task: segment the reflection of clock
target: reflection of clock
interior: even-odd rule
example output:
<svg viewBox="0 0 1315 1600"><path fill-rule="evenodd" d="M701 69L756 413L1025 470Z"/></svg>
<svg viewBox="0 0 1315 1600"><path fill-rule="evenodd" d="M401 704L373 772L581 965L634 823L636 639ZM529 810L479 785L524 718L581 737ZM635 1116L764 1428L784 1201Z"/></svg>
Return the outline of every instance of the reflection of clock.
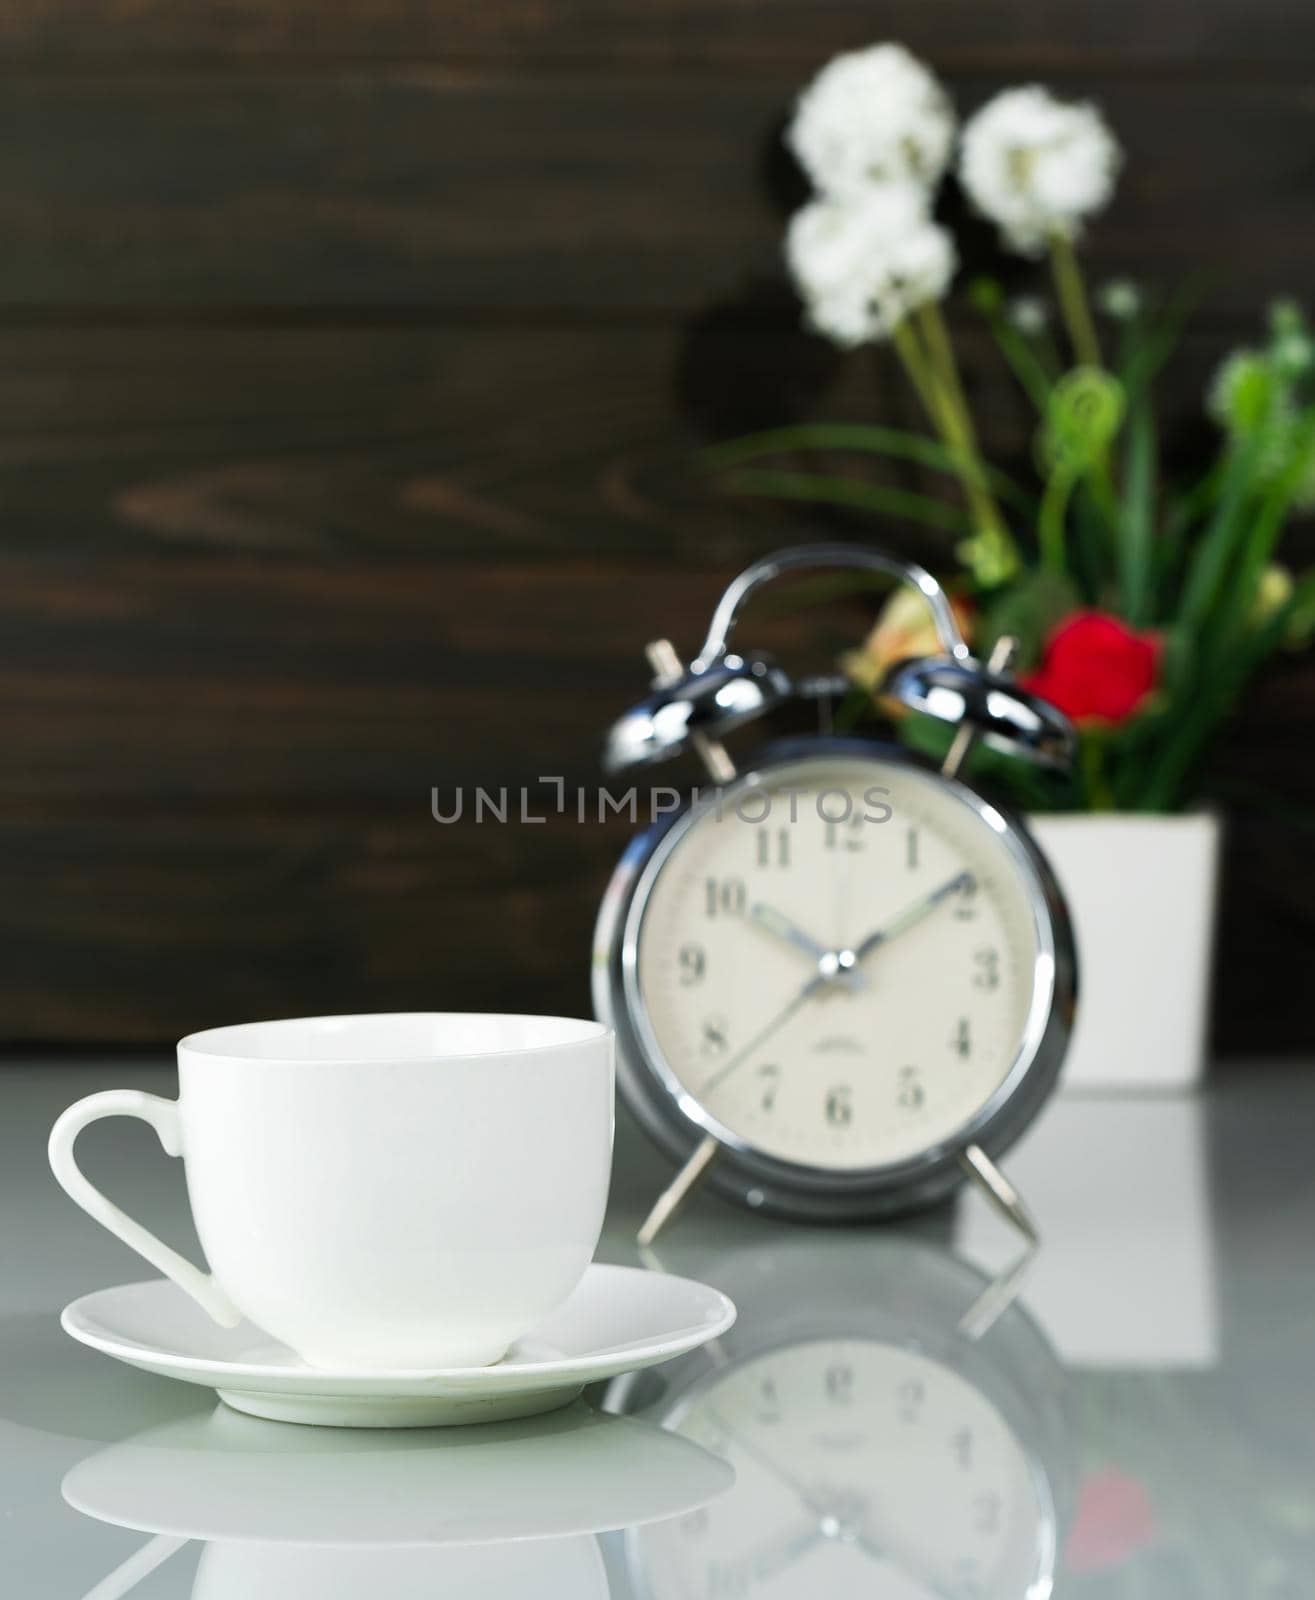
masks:
<svg viewBox="0 0 1315 1600"><path fill-rule="evenodd" d="M737 1469L737 1489L723 1502L652 1530L645 1540L648 1586L660 1597L804 1593L800 1585L838 1599L878 1592L1024 1596L1053 1562L1053 1541L1048 1489L1034 1474L1021 1447L992 1403L950 1369L913 1350L856 1338L817 1340L758 1355L727 1375L713 1390L693 1398L676 1423L682 1434L720 1454ZM898 1577L913 1585L881 1591Z"/></svg>
<svg viewBox="0 0 1315 1600"><path fill-rule="evenodd" d="M876 1595L904 1600L1043 1600L1052 1585L1064 1478L1059 1374L1053 1357L1030 1319L1014 1306L976 1344L958 1331L958 1322L985 1285L973 1269L945 1254L903 1240L843 1247L819 1262L764 1252L746 1265L768 1298L743 1317L744 1337L728 1339L727 1364L713 1371L687 1363L668 1394L648 1404L680 1433L724 1456L738 1472L734 1490L696 1513L630 1534L629 1551L636 1592L647 1600L845 1600ZM644 1406L642 1385L616 1398ZM854 1295L855 1272L867 1278L867 1295ZM863 1310L866 1297L883 1308Z"/></svg>

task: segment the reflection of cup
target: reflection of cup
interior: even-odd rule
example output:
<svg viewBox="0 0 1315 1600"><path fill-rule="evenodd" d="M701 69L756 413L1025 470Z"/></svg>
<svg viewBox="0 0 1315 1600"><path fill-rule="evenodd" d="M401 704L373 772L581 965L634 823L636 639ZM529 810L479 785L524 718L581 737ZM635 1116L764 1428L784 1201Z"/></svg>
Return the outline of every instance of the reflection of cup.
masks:
<svg viewBox="0 0 1315 1600"><path fill-rule="evenodd" d="M64 1112L51 1134L51 1164L61 1184L91 1215L150 1260L227 1327L245 1316L314 1365L362 1371L489 1365L570 1294L589 1263L601 1228L610 1171L612 1120L612 1037L598 1023L513 1015L407 1014L291 1020L220 1028L192 1035L178 1045L180 1096L177 1103L129 1090L92 1095ZM184 1156L193 1217L213 1275L204 1274L116 1208L83 1177L73 1158L75 1136L89 1121L128 1114L152 1123L168 1153Z"/></svg>
<svg viewBox="0 0 1315 1600"><path fill-rule="evenodd" d="M193 1600L379 1600L432 1600L441 1596L478 1596L480 1600L606 1600L608 1586L600 1550L594 1538L577 1538L509 1543L490 1547L386 1550L313 1548L248 1544L211 1544L203 1551L192 1590Z"/></svg>
<svg viewBox="0 0 1315 1600"><path fill-rule="evenodd" d="M64 1481L64 1498L78 1511L102 1521L159 1535L93 1591L98 1597L123 1595L187 1539L205 1540L192 1600L365 1600L477 1595L502 1600L601 1600L609 1590L595 1533L687 1514L729 1488L735 1474L723 1461L685 1439L636 1420L601 1416L579 1404L551 1416L433 1434L411 1431L362 1433L291 1429L217 1408L213 1413L167 1424L97 1452L73 1468Z"/></svg>

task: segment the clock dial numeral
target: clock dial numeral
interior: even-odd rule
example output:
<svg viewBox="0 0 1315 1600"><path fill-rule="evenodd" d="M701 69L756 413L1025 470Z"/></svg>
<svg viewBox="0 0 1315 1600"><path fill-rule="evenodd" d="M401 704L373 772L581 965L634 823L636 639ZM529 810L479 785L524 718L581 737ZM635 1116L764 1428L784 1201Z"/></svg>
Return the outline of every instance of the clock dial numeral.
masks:
<svg viewBox="0 0 1315 1600"><path fill-rule="evenodd" d="M926 1399L926 1387L920 1379L909 1379L902 1383L897 1391L897 1414L900 1421L906 1424L915 1424Z"/></svg>
<svg viewBox="0 0 1315 1600"><path fill-rule="evenodd" d="M825 1114L827 1122L834 1127L846 1127L852 1122L853 1114L851 1086L843 1084L835 1086L828 1092L825 1103Z"/></svg>
<svg viewBox="0 0 1315 1600"><path fill-rule="evenodd" d="M995 991L1000 986L1000 959L998 950L993 947L983 947L976 951L973 958L974 968L973 985L980 990Z"/></svg>
<svg viewBox="0 0 1315 1600"><path fill-rule="evenodd" d="M838 1362L830 1365L826 1370L824 1382L825 1390L828 1400L837 1405L848 1405L853 1398L854 1380L853 1368L848 1363Z"/></svg>
<svg viewBox="0 0 1315 1600"><path fill-rule="evenodd" d="M783 827L778 829L760 828L757 835L756 856L757 863L760 868L768 868L773 867L788 868L791 862L790 843L790 832L788 828Z"/></svg>
<svg viewBox="0 0 1315 1600"><path fill-rule="evenodd" d="M960 1467L965 1470L970 1470L973 1464L974 1448L973 1434L971 1428L962 1428L952 1438L952 1446L955 1457Z"/></svg>
<svg viewBox="0 0 1315 1600"><path fill-rule="evenodd" d="M758 1421L769 1424L780 1421L781 1415L780 1399L774 1377L768 1376L763 1379L759 1388L759 1396Z"/></svg>
<svg viewBox="0 0 1315 1600"><path fill-rule="evenodd" d="M956 898L953 914L954 918L960 921L973 920L977 914L978 881L974 875L968 873L963 876Z"/></svg>
<svg viewBox="0 0 1315 1600"><path fill-rule="evenodd" d="M704 1018L700 1038L700 1047L703 1055L715 1057L725 1054L728 1043L728 1022L724 1015L713 1013Z"/></svg>
<svg viewBox="0 0 1315 1600"><path fill-rule="evenodd" d="M825 823L824 847L829 851L860 852L864 846L862 816L851 816L848 820L842 821L827 819Z"/></svg>
<svg viewBox="0 0 1315 1600"><path fill-rule="evenodd" d="M735 916L743 914L747 900L747 890L743 879L738 877L719 879L710 876L705 883L705 912L710 919L722 915Z"/></svg>
<svg viewBox="0 0 1315 1600"><path fill-rule="evenodd" d="M763 1085L760 1102L762 1110L769 1112L774 1108L781 1081L781 1068L777 1065L768 1064L757 1068L757 1075Z"/></svg>
<svg viewBox="0 0 1315 1600"><path fill-rule="evenodd" d="M926 1096L919 1077L919 1069L915 1066L904 1066L899 1069L898 1079L897 1102L905 1110L916 1110L921 1108L925 1102Z"/></svg>
<svg viewBox="0 0 1315 1600"><path fill-rule="evenodd" d="M962 1059L968 1059L971 1055L972 1045L971 1040L970 1019L965 1015L959 1019L950 1041L952 1050Z"/></svg>
<svg viewBox="0 0 1315 1600"><path fill-rule="evenodd" d="M679 953L680 982L683 987L691 987L702 982L706 975L707 963L706 952L703 946L693 943L689 943L682 946Z"/></svg>
<svg viewBox="0 0 1315 1600"><path fill-rule="evenodd" d="M918 870L920 864L919 853L919 830L915 827L909 827L906 832L905 864L908 870L913 871Z"/></svg>
<svg viewBox="0 0 1315 1600"><path fill-rule="evenodd" d="M1002 1501L1000 1495L994 1491L985 1491L977 1496L974 1501L975 1526L978 1532L985 1534L998 1533L1001 1523Z"/></svg>

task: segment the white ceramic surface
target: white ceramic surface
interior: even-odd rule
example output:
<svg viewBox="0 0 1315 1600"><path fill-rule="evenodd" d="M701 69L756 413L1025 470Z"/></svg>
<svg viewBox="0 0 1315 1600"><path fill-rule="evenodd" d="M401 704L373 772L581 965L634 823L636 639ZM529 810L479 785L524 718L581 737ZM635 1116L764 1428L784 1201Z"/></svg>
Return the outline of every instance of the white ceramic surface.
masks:
<svg viewBox="0 0 1315 1600"><path fill-rule="evenodd" d="M613 1115L612 1037L600 1024L556 1018L419 1013L288 1020L220 1028L192 1035L178 1046L180 1093L177 1103L129 1090L93 1095L62 1114L50 1137L50 1160L59 1182L84 1209L171 1278L222 1326L247 1319L318 1367L389 1370L487 1366L571 1293L591 1259L601 1229L610 1173ZM87 1181L74 1162L73 1141L87 1123L114 1114L140 1117L153 1125L167 1153L183 1156L194 1221L212 1272L204 1274L126 1215Z"/></svg>
<svg viewBox="0 0 1315 1600"><path fill-rule="evenodd" d="M167 1279L121 1286L86 1295L65 1309L61 1324L74 1339L147 1371L212 1388L233 1408L277 1420L366 1427L406 1427L492 1421L550 1411L575 1399L586 1384L657 1363L706 1343L734 1323L735 1306L716 1290L691 1280L633 1268L593 1265L564 1303L513 1346L499 1365L404 1371L314 1368L249 1324L223 1330Z"/></svg>
<svg viewBox="0 0 1315 1600"><path fill-rule="evenodd" d="M1210 814L1169 816L1105 813L1032 817L1029 824L1053 867L1074 919L1079 971L1079 995L1076 1025L1064 1066L1061 1088L1181 1090L1199 1083L1204 1067L1215 912L1219 821Z"/></svg>

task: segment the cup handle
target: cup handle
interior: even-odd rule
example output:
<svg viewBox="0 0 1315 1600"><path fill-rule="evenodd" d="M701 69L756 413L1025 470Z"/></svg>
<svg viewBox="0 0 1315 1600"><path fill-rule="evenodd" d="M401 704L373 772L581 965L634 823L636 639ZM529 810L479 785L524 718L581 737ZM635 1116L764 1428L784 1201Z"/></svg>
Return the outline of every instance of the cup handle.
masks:
<svg viewBox="0 0 1315 1600"><path fill-rule="evenodd" d="M75 1162L74 1147L79 1132L90 1123L111 1116L134 1116L152 1125L166 1154L177 1158L182 1152L181 1126L177 1102L139 1091L124 1090L96 1093L72 1105L56 1120L50 1136L48 1151L52 1172L67 1194L95 1220L137 1252L193 1298L220 1326L233 1327L243 1318L210 1273L203 1272L130 1217L92 1185Z"/></svg>

